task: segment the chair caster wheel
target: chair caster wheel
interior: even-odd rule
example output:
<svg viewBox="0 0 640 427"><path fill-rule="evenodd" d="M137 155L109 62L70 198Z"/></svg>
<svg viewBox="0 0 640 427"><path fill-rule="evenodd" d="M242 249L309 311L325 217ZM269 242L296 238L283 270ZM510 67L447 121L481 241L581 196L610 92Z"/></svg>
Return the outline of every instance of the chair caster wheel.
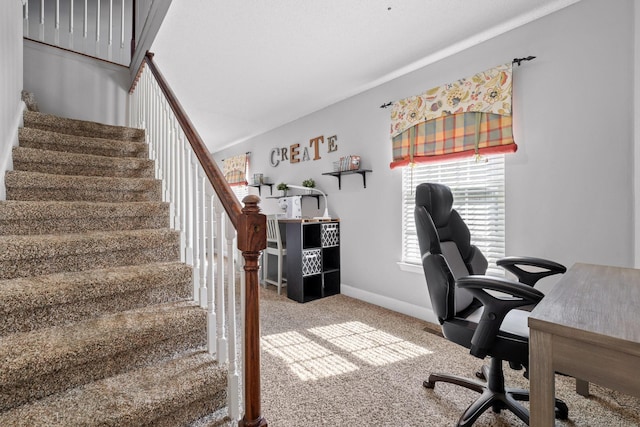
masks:
<svg viewBox="0 0 640 427"><path fill-rule="evenodd" d="M568 418L568 408L566 404L564 402L560 401L556 401L555 412L555 418L559 420L567 420Z"/></svg>
<svg viewBox="0 0 640 427"><path fill-rule="evenodd" d="M427 388L428 389L433 389L435 387L435 383L433 383L427 380L423 381L423 387Z"/></svg>

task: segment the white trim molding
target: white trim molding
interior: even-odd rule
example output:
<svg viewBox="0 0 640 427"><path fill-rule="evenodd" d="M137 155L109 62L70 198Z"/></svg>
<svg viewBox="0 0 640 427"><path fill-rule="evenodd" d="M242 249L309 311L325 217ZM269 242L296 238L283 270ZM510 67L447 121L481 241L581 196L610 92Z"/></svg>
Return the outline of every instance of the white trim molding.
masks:
<svg viewBox="0 0 640 427"><path fill-rule="evenodd" d="M413 317L433 323L438 324L437 317L431 308L424 307L402 301L385 296L377 294L344 284L341 284L341 293L346 296L360 300L394 311Z"/></svg>

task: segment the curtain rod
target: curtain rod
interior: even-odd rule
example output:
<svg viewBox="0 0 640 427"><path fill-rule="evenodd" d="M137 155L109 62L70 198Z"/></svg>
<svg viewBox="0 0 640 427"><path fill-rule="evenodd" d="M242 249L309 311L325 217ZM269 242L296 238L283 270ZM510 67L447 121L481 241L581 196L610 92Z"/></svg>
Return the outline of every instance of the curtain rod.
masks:
<svg viewBox="0 0 640 427"><path fill-rule="evenodd" d="M529 57L518 58L514 58L512 62L512 64L517 64L519 67L521 64L521 62L528 61L530 61L536 58L536 56L527 56ZM380 106L380 108L386 108L392 105L394 103L392 102L387 102Z"/></svg>
<svg viewBox="0 0 640 427"><path fill-rule="evenodd" d="M250 156L251 154L251 152L247 151L249 152L245 152L245 155ZM222 159L222 163L223 162L227 159Z"/></svg>

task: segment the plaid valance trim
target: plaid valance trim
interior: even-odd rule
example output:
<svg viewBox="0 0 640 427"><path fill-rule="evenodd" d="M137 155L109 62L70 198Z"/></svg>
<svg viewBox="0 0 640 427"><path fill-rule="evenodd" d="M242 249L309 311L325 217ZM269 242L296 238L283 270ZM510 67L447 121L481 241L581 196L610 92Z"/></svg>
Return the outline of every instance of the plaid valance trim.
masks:
<svg viewBox="0 0 640 427"><path fill-rule="evenodd" d="M393 155L393 161L390 165L391 168L407 165L411 163L419 163L484 154L503 153L516 151L517 147L513 139L511 116L489 113L462 113L442 117L415 125L396 136L392 139Z"/></svg>
<svg viewBox="0 0 640 427"><path fill-rule="evenodd" d="M230 186L236 186L247 185L248 183L246 179L245 173L237 170L234 170L225 175L225 178Z"/></svg>

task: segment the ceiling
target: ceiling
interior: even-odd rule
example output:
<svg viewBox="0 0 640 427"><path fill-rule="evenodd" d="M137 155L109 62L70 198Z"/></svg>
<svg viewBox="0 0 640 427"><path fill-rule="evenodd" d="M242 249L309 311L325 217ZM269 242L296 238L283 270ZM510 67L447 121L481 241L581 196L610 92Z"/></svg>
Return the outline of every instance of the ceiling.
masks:
<svg viewBox="0 0 640 427"><path fill-rule="evenodd" d="M173 0L151 50L156 54L154 58L210 150L215 152L270 130L419 68L574 3L579 0L241 0Z"/></svg>

